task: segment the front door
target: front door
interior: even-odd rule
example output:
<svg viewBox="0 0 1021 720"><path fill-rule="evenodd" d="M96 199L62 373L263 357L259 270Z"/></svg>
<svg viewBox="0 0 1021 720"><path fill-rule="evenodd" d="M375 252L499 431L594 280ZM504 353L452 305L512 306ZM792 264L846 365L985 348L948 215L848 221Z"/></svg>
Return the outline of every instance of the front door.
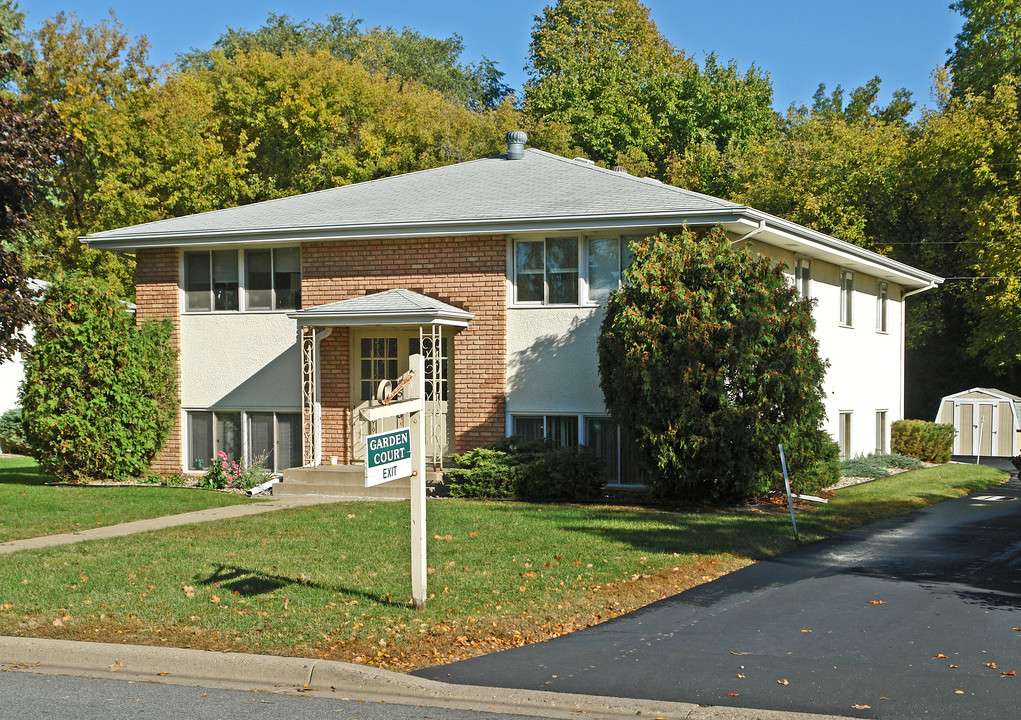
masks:
<svg viewBox="0 0 1021 720"><path fill-rule="evenodd" d="M380 382L388 380L395 383L398 378L408 371L409 354L420 352L419 328L369 327L352 331L352 353L351 390L353 459L357 462L364 462L364 438L369 426L361 417L361 410L376 403L375 396ZM444 457L452 447L453 424L452 409L453 384L448 372L450 366L448 352L452 344L452 335L448 331L443 333L438 359L433 351L432 339L427 336L421 346L425 359L425 383L427 451L430 455L435 452ZM396 428L397 418L378 422L376 433ZM438 363L439 377L434 379L433 362Z"/></svg>

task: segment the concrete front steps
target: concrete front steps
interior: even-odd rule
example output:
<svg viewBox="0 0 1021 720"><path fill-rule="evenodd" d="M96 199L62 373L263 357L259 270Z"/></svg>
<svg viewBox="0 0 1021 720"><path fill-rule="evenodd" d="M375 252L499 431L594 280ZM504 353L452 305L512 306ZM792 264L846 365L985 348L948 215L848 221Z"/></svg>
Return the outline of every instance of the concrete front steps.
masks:
<svg viewBox="0 0 1021 720"><path fill-rule="evenodd" d="M395 480L371 487L365 488L364 465L325 465L313 468L291 468L284 470L282 480L271 488L273 496L306 495L344 498L375 499L410 499L411 486L409 478ZM442 473L427 471L427 494L435 494L435 487L442 484Z"/></svg>

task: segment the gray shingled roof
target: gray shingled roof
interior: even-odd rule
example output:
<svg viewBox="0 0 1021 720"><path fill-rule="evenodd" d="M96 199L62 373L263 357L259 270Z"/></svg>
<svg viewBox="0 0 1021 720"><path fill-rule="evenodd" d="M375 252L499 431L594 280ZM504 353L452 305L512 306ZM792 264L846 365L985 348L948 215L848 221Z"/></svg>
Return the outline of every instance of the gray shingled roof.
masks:
<svg viewBox="0 0 1021 720"><path fill-rule="evenodd" d="M287 313L289 318L300 320L302 325L319 325L342 326L368 324L422 324L437 323L464 327L473 318L474 314L441 301L406 289L395 289Z"/></svg>
<svg viewBox="0 0 1021 720"><path fill-rule="evenodd" d="M602 217L640 214L684 214L741 210L743 206L647 179L602 169L585 161L569 159L530 148L521 160L509 160L503 155L269 201L95 233L83 238L98 247L120 240L280 231L436 224L444 225L487 221L575 217Z"/></svg>

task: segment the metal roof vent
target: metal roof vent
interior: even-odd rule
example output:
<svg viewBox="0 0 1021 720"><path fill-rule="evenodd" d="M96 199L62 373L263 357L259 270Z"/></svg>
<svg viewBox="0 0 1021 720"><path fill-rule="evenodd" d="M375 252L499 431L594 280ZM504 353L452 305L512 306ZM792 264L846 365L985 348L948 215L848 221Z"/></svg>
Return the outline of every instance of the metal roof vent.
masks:
<svg viewBox="0 0 1021 720"><path fill-rule="evenodd" d="M616 165L611 168L615 172L624 174L628 174L627 171L626 167L620 165Z"/></svg>
<svg viewBox="0 0 1021 720"><path fill-rule="evenodd" d="M511 131L506 134L505 138L508 148L507 155L507 159L512 160L518 160L524 158L524 147L527 140L527 134L522 131Z"/></svg>

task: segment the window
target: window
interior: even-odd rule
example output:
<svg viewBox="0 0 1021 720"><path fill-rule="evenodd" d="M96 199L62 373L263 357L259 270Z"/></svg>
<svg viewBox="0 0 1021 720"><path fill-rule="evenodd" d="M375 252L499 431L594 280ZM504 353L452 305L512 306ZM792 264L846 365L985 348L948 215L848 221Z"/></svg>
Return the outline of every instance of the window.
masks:
<svg viewBox="0 0 1021 720"><path fill-rule="evenodd" d="M380 338L362 338L360 345L360 364L361 376L360 395L361 401L368 401L375 397L376 390L380 382L384 380L396 380L398 376L397 345L397 337L384 337Z"/></svg>
<svg viewBox="0 0 1021 720"><path fill-rule="evenodd" d="M246 250L240 259L238 250L225 250L185 252L184 260L185 312L234 311L241 310L239 299L244 296L244 310L271 310L294 309L300 307L300 248L280 248L269 250ZM242 263L244 268L243 279L239 270Z"/></svg>
<svg viewBox="0 0 1021 720"><path fill-rule="evenodd" d="M849 327L853 325L853 318L852 314L853 306L854 276L853 272L845 270L841 270L840 275L840 324Z"/></svg>
<svg viewBox="0 0 1021 720"><path fill-rule="evenodd" d="M811 298L811 261L809 258L799 257L795 259L795 287L799 297L803 299L807 299Z"/></svg>
<svg viewBox="0 0 1021 720"><path fill-rule="evenodd" d="M888 283L880 281L877 285L876 331L884 333L887 332L887 316L888 294Z"/></svg>
<svg viewBox="0 0 1021 720"><path fill-rule="evenodd" d="M557 238L547 238L541 241L516 241L515 246L515 271L516 301L523 303L552 304L578 304L578 237Z"/></svg>
<svg viewBox="0 0 1021 720"><path fill-rule="evenodd" d="M851 456L851 422L852 412L839 412L838 429L838 445L839 445L842 459L849 459Z"/></svg>
<svg viewBox="0 0 1021 720"><path fill-rule="evenodd" d="M886 445L887 411L881 410L876 412L876 454L886 454L887 450Z"/></svg>
<svg viewBox="0 0 1021 720"><path fill-rule="evenodd" d="M246 310L296 309L300 304L300 252L298 248L285 248L270 250L250 250L245 252L246 270Z"/></svg>
<svg viewBox="0 0 1021 720"><path fill-rule="evenodd" d="M513 433L520 436L522 442L528 442L539 439L545 438L558 447L578 445L578 417L574 415L545 415L543 416L516 416L512 418Z"/></svg>
<svg viewBox="0 0 1021 720"><path fill-rule="evenodd" d="M610 417L585 417L585 444L589 447L603 460L606 469L605 476L608 481L617 484L619 475L619 439L617 426Z"/></svg>
<svg viewBox="0 0 1021 720"><path fill-rule="evenodd" d="M619 288L623 271L630 265L634 258L629 242L641 236L626 235L621 237L589 238L587 244L587 279L588 283L587 300L594 303L605 303L611 292Z"/></svg>
<svg viewBox="0 0 1021 720"><path fill-rule="evenodd" d="M194 252L185 253L185 290L187 311L238 311L238 289L239 285L238 258L238 250L219 250L218 251Z"/></svg>
<svg viewBox="0 0 1021 720"><path fill-rule="evenodd" d="M188 470L206 470L221 451L232 461L241 461L243 457L246 465L260 460L268 470L276 472L302 465L301 413L228 411L224 412L197 411L188 413ZM243 438L242 427L246 430Z"/></svg>

